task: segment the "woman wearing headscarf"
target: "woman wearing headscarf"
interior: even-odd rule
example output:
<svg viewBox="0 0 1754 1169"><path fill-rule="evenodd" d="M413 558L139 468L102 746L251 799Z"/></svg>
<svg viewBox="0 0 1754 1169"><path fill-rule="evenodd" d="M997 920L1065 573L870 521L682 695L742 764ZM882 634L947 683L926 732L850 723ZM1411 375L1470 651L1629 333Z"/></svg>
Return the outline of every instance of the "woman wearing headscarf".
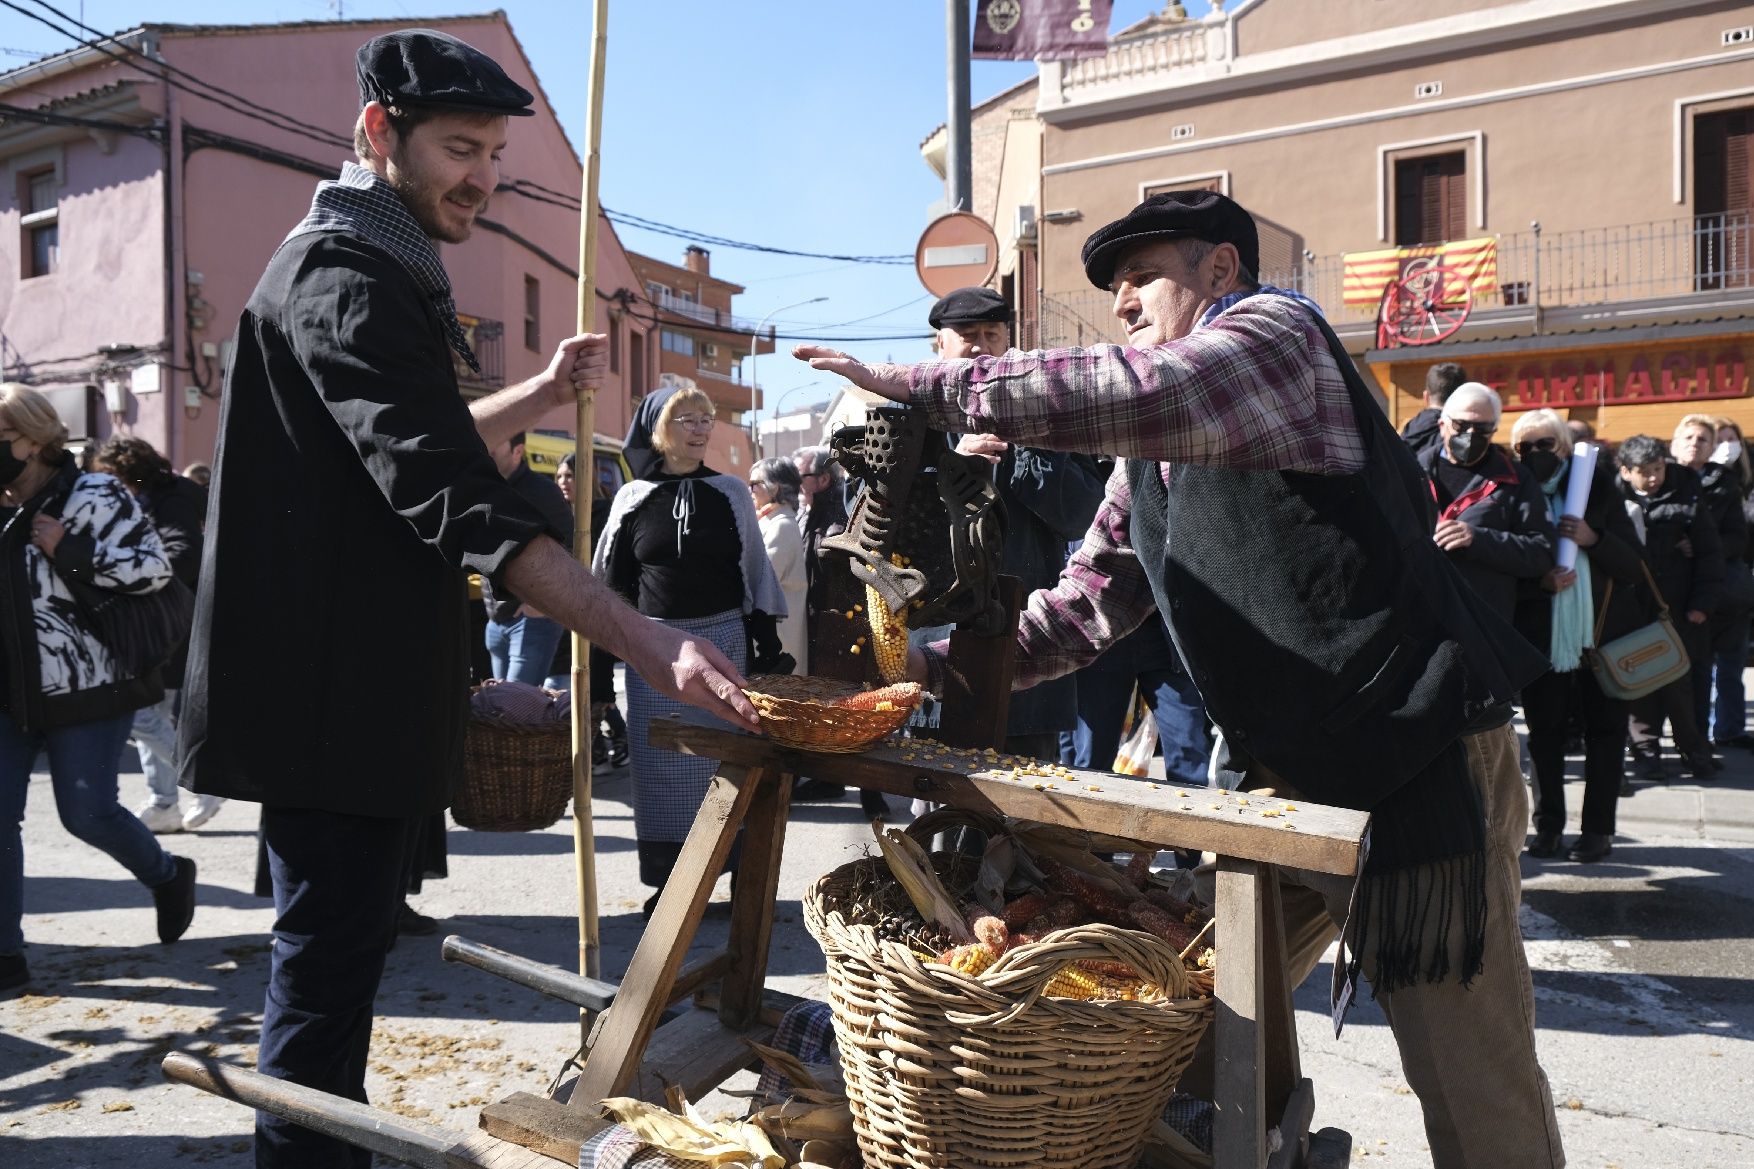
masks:
<svg viewBox="0 0 1754 1169"><path fill-rule="evenodd" d="M68 582L120 593L145 594L163 588L172 578L171 562L154 527L127 488L111 474L80 473L65 447L68 432L47 399L21 384L0 386L0 838L0 994L29 984L24 952L22 823L33 762L45 751L60 821L72 835L109 855L151 891L156 909L160 941L174 942L188 929L195 907L195 862L166 852L148 827L118 803L118 765L136 710L159 701L164 688L157 668L132 678L101 638Z"/></svg>
<svg viewBox="0 0 1754 1169"><path fill-rule="evenodd" d="M775 621L787 613L786 603L766 552L750 493L742 480L707 468L704 461L715 421L712 401L698 389L682 389L669 396L652 427L653 446L661 459L645 479L628 482L616 495L593 558L593 571L648 617L714 642L742 672L761 672L782 656ZM629 738L635 799L635 824L641 882L661 889L672 871L718 762L659 749L647 740L651 721L683 709L631 672L627 673ZM750 641L755 648L754 670L748 669ZM645 905L649 916L656 894Z"/></svg>
<svg viewBox="0 0 1754 1169"><path fill-rule="evenodd" d="M1552 859L1564 853L1573 861L1594 862L1609 856L1622 780L1627 727L1626 704L1604 694L1586 660L1600 617L1603 643L1645 624L1637 587L1643 583L1640 542L1622 502L1610 461L1601 458L1595 465L1589 496L1581 516L1563 514L1567 488L1576 463L1569 431L1555 410L1541 409L1520 414L1512 430L1512 449L1521 466L1541 488L1550 517L1561 535L1579 545L1574 568L1554 567L1538 580L1523 583L1514 615L1516 630L1550 657L1551 670L1523 687L1522 696L1537 790L1536 834L1526 851L1535 858ZM1581 834L1568 849L1561 841L1565 822L1565 739L1574 714L1584 728L1585 782Z"/></svg>
<svg viewBox="0 0 1754 1169"><path fill-rule="evenodd" d="M786 601L787 615L778 627L782 649L794 659L794 672L802 673L807 660L806 605L807 586L802 535L795 519L802 479L791 459L774 457L760 460L750 468L749 487L756 509L764 543Z"/></svg>

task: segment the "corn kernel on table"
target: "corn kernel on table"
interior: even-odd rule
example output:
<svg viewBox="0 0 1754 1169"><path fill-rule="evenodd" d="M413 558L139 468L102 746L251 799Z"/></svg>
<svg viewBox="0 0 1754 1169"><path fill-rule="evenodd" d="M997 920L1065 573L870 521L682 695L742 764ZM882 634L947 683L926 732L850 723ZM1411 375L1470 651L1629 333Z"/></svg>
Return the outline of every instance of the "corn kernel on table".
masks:
<svg viewBox="0 0 1754 1169"><path fill-rule="evenodd" d="M660 1100L671 1083L696 1098L752 1062L745 1039L766 1040L785 1002L763 986L793 774L1171 847L1212 852L1218 857L1215 913L1221 925L1213 1029L1214 1164L1220 1169L1293 1169L1307 1163L1314 1088L1301 1076L1290 987L1284 967L1276 865L1344 875L1355 874L1369 818L1363 813L1299 802L1291 811L1227 793L1074 770L1047 776L995 765L979 752L928 755L916 741L886 742L858 755L826 755L783 748L760 736L700 725L680 716L652 724L653 745L720 760L719 769L619 988L507 955L496 957L457 939L447 940L447 958L477 951L473 963L584 1006L601 1007L581 1072L562 1100L523 1092L483 1109L477 1133L458 1133L179 1053L165 1058L166 1076L305 1123L415 1166L548 1169L577 1161L579 1145L606 1122L596 1119L596 1101L621 1094ZM682 966L717 876L739 830L746 834L726 948ZM692 997L693 1006L659 1025L669 1007Z"/></svg>

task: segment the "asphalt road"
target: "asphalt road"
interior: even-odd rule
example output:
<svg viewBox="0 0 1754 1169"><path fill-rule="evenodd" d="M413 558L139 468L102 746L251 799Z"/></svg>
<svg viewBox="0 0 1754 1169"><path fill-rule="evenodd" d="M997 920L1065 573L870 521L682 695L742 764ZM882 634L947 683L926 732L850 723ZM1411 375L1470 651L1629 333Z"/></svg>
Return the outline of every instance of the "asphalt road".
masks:
<svg viewBox="0 0 1754 1169"><path fill-rule="evenodd" d="M1608 862L1592 866L1526 861L1523 922L1536 981L1539 1040L1572 1166L1710 1168L1754 1165L1754 1000L1747 974L1754 951L1754 754L1731 752L1729 774L1709 785L1644 786L1622 805L1621 835ZM254 807L229 803L205 830L169 841L200 864L200 908L188 938L173 947L156 944L147 894L102 855L71 840L58 824L45 775L32 781L26 824L26 924L36 993L0 1003L0 1165L8 1169L163 1169L190 1164L250 1165L250 1114L239 1106L160 1079L156 1064L172 1048L251 1065L267 964L268 905L252 896ZM577 952L570 819L545 831L518 835L452 831L450 878L430 883L414 904L443 920L439 937L404 940L391 955L379 999L369 1089L377 1106L466 1130L479 1107L516 1090L541 1091L579 1043L573 1009L438 958L439 938L449 931L570 968ZM1380 1013L1366 1000L1336 1042L1327 1021L1325 964L1297 994L1306 1073L1316 1082L1317 1122L1352 1132L1355 1164L1388 1167L1429 1165L1420 1119ZM821 955L801 926L798 897L814 877L862 852L869 833L854 799L796 808L788 840L771 964L776 985L795 994L822 994ZM626 772L602 777L595 802L605 974L620 975L641 932ZM139 776L124 777L124 800L133 805L145 792ZM710 915L701 942L723 939L725 917Z"/></svg>

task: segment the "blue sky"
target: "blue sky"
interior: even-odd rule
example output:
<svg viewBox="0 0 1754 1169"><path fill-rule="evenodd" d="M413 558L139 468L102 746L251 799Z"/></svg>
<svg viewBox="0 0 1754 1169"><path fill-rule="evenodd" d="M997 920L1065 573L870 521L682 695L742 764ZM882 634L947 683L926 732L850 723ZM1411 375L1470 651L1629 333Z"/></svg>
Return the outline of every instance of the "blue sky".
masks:
<svg viewBox="0 0 1754 1169"><path fill-rule="evenodd" d="M943 0L818 1L784 0L610 0L601 198L610 208L732 239L835 254L910 254L942 185L922 160L917 146L947 113ZM773 256L714 247L713 273L748 287L737 303L738 314L758 319L773 311L782 334L864 337L922 332L930 301L910 266L887 267ZM499 0L575 144L582 144L592 5L582 0ZM98 30L122 30L146 20L197 23L330 19L336 12L329 0L256 0L245 7L219 0L85 0L82 21ZM484 11L496 0L459 4L430 0L343 0L346 18L406 18ZM71 42L9 10L0 9L0 67L23 62L14 50L53 51ZM770 395L796 389L788 408L827 397L833 387L786 359L765 358L758 373ZM971 89L976 102L1032 75L1033 63L976 61ZM841 346L867 359L923 360L930 352L921 340L870 340ZM632 228L620 228L626 247L676 262L683 241ZM1116 0L1111 32L1161 9L1162 0ZM80 16L80 0L49 0L69 15ZM819 295L827 302L786 308ZM1196 16L1208 7L1197 1L1186 6Z"/></svg>

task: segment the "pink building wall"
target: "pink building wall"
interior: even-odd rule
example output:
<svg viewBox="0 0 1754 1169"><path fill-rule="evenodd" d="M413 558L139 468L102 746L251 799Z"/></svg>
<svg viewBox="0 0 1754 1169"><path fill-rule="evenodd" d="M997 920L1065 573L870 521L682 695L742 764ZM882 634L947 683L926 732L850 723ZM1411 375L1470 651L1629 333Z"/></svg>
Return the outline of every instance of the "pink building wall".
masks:
<svg viewBox="0 0 1754 1169"><path fill-rule="evenodd" d="M4 101L31 107L127 80L148 112L165 114L171 128L169 157L185 161L165 175L165 150L143 138L121 137L107 156L90 138L67 144L61 215L62 268L43 280L17 281L19 235L16 197L0 205L0 263L10 262L11 280L0 270L0 328L26 357L55 356L117 342L167 346L159 394L133 396L125 421L181 464L211 456L217 422L221 357L244 305L271 253L307 209L318 174L203 143L190 128L227 136L336 174L352 150L271 126L118 64L103 62L5 91ZM461 313L504 322L503 371L509 385L544 369L557 343L575 330L579 215L569 209L501 192L485 214L527 243L480 228L466 244L441 248ZM163 58L178 69L349 140L358 107L353 55L363 41L408 22L365 21L231 28L147 26ZM502 14L430 22L484 50L539 99L537 117L509 119L502 180L522 179L577 197L582 169ZM640 285L606 220L599 233L598 289L606 294ZM595 430L617 436L626 430L630 414L625 353L621 370L597 396ZM525 277L539 282L539 348L525 347ZM575 421L571 407L545 418L545 427L571 432ZM597 297L597 328L608 326L612 305Z"/></svg>

